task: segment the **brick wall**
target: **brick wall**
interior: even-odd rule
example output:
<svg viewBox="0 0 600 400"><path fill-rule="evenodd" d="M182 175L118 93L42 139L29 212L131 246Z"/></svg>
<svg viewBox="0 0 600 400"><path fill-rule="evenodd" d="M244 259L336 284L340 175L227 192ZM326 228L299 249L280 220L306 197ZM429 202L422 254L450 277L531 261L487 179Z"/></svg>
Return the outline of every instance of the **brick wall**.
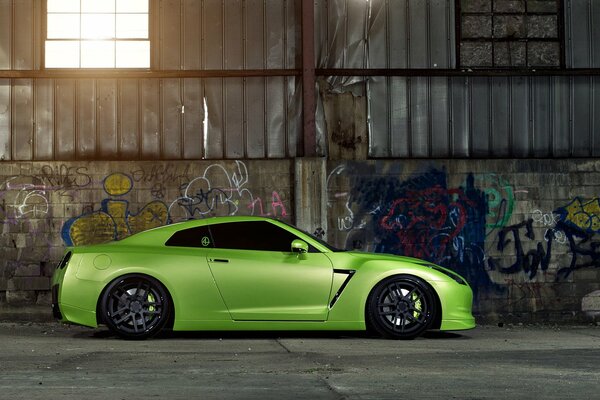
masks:
<svg viewBox="0 0 600 400"><path fill-rule="evenodd" d="M480 320L559 321L590 321L599 314L600 264L600 160L503 160L399 161L329 162L327 181L329 240L339 246L355 247L370 251L410 255L431 260L455 270L467 278L476 292L475 311Z"/></svg>
<svg viewBox="0 0 600 400"><path fill-rule="evenodd" d="M286 161L165 162L94 162L0 163L0 221L2 225L2 236L0 240L0 307L4 309L19 306L37 304L50 305L49 280L67 245L80 245L117 240L136 232L169 223L187 219L218 215L260 215L277 217L292 222L292 194L293 162Z"/></svg>

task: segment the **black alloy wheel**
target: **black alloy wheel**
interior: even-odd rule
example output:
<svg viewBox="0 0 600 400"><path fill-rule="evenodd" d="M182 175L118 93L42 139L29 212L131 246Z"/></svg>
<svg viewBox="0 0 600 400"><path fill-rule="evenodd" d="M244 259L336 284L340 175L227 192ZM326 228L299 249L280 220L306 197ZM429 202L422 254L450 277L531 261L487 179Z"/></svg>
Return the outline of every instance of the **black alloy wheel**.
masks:
<svg viewBox="0 0 600 400"><path fill-rule="evenodd" d="M128 275L119 278L110 283L104 292L101 302L101 308L103 319L109 329L121 337L127 339L145 339L155 335L161 331L169 319L171 311L171 301L166 289L160 282L153 278L143 275Z"/></svg>
<svg viewBox="0 0 600 400"><path fill-rule="evenodd" d="M367 301L366 317L368 326L384 337L396 339L413 339L429 328L435 316L436 306L433 290L428 284L418 277L407 275L397 275L386 279L381 282L372 290Z"/></svg>

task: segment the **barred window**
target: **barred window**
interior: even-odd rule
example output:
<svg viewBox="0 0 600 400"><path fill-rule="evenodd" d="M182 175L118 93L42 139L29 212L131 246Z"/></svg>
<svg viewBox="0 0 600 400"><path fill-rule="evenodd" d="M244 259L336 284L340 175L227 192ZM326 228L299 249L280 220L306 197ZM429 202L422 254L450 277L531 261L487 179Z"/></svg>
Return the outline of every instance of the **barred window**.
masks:
<svg viewBox="0 0 600 400"><path fill-rule="evenodd" d="M150 68L149 11L149 0L47 0L47 13L45 55L45 68Z"/></svg>

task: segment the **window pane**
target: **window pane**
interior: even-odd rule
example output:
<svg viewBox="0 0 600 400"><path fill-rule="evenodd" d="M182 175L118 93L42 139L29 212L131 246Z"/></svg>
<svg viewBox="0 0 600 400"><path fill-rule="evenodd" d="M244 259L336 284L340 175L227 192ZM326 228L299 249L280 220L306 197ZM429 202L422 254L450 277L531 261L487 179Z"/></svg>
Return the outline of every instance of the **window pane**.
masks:
<svg viewBox="0 0 600 400"><path fill-rule="evenodd" d="M238 222L236 223L226 223L211 225L210 228L214 242L214 246L217 248L249 250L273 251L291 253L291 244L297 237L291 233L268 222Z"/></svg>
<svg viewBox="0 0 600 400"><path fill-rule="evenodd" d="M64 12L76 12L76 13L80 12L80 0L47 0L47 10L49 13Z"/></svg>
<svg viewBox="0 0 600 400"><path fill-rule="evenodd" d="M116 19L116 38L148 38L148 14L117 14Z"/></svg>
<svg viewBox="0 0 600 400"><path fill-rule="evenodd" d="M115 2L111 0L112 1L101 0L103 1L97 0L81 0L81 13L115 13Z"/></svg>
<svg viewBox="0 0 600 400"><path fill-rule="evenodd" d="M45 52L46 57L45 64L47 68L79 68L79 41L46 41Z"/></svg>
<svg viewBox="0 0 600 400"><path fill-rule="evenodd" d="M116 68L150 68L150 45L149 41L117 41L117 53Z"/></svg>
<svg viewBox="0 0 600 400"><path fill-rule="evenodd" d="M69 39L71 38L78 39L80 34L80 23L79 14L48 14L47 35L47 39Z"/></svg>
<svg viewBox="0 0 600 400"><path fill-rule="evenodd" d="M113 41L81 41L81 68L114 68L115 64L115 49Z"/></svg>
<svg viewBox="0 0 600 400"><path fill-rule="evenodd" d="M117 0L116 9L117 13L148 13L148 0Z"/></svg>
<svg viewBox="0 0 600 400"><path fill-rule="evenodd" d="M96 39L115 38L115 21L114 14L82 14L82 39Z"/></svg>
<svg viewBox="0 0 600 400"><path fill-rule="evenodd" d="M206 226L184 229L177 232L170 237L165 244L167 246L192 247L207 248L212 248L213 246L209 230Z"/></svg>

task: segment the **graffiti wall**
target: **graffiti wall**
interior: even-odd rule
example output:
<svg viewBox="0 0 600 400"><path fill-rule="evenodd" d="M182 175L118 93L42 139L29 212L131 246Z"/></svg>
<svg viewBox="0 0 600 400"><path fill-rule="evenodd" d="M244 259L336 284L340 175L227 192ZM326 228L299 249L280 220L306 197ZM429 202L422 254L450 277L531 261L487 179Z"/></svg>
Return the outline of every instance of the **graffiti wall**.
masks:
<svg viewBox="0 0 600 400"><path fill-rule="evenodd" d="M3 235L0 244L0 303L24 304L49 302L49 279L66 246L74 246L118 240L140 231L184 220L226 215L250 215L271 216L292 222L291 187L293 166L291 161L277 161L175 162L21 163L0 165L0 221Z"/></svg>
<svg viewBox="0 0 600 400"><path fill-rule="evenodd" d="M600 191L600 162L501 161L453 161L443 162L393 161L329 163L327 181L329 240L341 247L417 257L428 260L456 271L465 277L474 289L476 313L483 319L548 320L584 320L596 318L600 311L584 305L591 304L589 296L600 289L600 205L597 195Z"/></svg>

